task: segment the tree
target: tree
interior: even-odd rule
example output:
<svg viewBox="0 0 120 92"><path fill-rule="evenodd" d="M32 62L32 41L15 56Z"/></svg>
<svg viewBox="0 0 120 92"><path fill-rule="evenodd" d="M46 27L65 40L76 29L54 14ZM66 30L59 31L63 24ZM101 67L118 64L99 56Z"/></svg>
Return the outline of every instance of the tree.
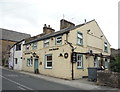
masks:
<svg viewBox="0 0 120 92"><path fill-rule="evenodd" d="M119 56L115 56L111 58L110 65L110 70L116 72L120 72L120 57Z"/></svg>

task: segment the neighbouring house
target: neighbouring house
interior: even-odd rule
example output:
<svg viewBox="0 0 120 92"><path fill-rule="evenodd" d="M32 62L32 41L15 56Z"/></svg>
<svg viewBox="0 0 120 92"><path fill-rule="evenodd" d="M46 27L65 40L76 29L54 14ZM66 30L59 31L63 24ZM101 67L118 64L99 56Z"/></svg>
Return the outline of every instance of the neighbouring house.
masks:
<svg viewBox="0 0 120 92"><path fill-rule="evenodd" d="M23 39L31 37L30 34L23 33L10 30L6 29L0 28L0 35L1 33L0 38L0 53L1 51L0 58L0 65L7 66L8 66L8 59L10 54L9 51L12 46L17 42L22 40Z"/></svg>
<svg viewBox="0 0 120 92"><path fill-rule="evenodd" d="M13 45L10 50L9 64L9 69L20 70L22 70L22 59L23 49L23 45L25 42L25 40L24 39L20 41Z"/></svg>
<svg viewBox="0 0 120 92"><path fill-rule="evenodd" d="M45 24L43 28L43 32L44 34L33 40L30 40L24 44L23 51L23 58L22 56L23 61L22 66L22 70L26 71L33 72L55 77L67 79L78 79L83 77L88 76L88 67L95 67L100 68L98 67L104 66L105 69L108 69L108 64L110 60L109 58L110 54L110 44L106 38L102 31L95 20L92 20L88 22L78 25L75 26L75 24L64 19L63 19L61 20L60 21L60 31L56 31L49 26L48 26Z"/></svg>

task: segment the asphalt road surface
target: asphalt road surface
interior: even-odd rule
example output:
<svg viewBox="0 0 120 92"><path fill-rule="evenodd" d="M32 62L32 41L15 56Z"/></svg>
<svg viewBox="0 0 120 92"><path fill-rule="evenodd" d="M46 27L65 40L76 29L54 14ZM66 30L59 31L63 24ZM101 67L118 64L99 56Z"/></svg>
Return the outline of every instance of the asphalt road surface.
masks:
<svg viewBox="0 0 120 92"><path fill-rule="evenodd" d="M2 69L2 75L0 75L1 78L2 76L2 90L81 90L76 88L69 86L60 84L52 82L39 78L28 75L13 71L4 69Z"/></svg>
<svg viewBox="0 0 120 92"><path fill-rule="evenodd" d="M24 74L10 70L2 69L2 75L0 75L1 78L2 76L2 90L8 90L7 92L15 92L19 91L17 92L21 91L19 92L23 91L22 92L27 90L27 92L36 91L34 92L38 91L36 92L42 92L39 90L45 91L43 90L48 90L50 91L51 89L51 92L60 92L58 91L62 90L62 92L64 91L73 92L77 92L75 91L80 92L120 92L118 91L106 91L108 90L104 91L100 91L96 90L97 91L87 90L88 91L80 89L65 85L53 82L48 81L44 79L39 78L25 74ZM2 91L5 92L7 91ZM11 90L13 91L10 91Z"/></svg>

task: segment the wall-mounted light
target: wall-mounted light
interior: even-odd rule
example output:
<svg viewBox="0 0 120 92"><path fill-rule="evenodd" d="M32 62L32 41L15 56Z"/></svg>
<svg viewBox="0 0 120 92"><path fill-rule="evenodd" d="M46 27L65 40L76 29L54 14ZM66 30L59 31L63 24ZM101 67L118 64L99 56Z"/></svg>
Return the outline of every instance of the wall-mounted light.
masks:
<svg viewBox="0 0 120 92"><path fill-rule="evenodd" d="M102 38L103 36L104 35L99 36Z"/></svg>
<svg viewBox="0 0 120 92"><path fill-rule="evenodd" d="M32 52L33 57L37 56L36 55L35 51L33 54Z"/></svg>
<svg viewBox="0 0 120 92"><path fill-rule="evenodd" d="M87 30L87 33L91 32L89 31L91 30Z"/></svg>
<svg viewBox="0 0 120 92"><path fill-rule="evenodd" d="M63 57L62 52L61 54L60 52L59 57Z"/></svg>

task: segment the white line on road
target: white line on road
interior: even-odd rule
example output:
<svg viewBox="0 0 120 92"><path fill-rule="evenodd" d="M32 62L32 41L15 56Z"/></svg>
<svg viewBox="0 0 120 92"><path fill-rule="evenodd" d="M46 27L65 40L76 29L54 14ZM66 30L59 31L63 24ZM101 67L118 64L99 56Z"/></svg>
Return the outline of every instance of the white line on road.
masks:
<svg viewBox="0 0 120 92"><path fill-rule="evenodd" d="M26 90L26 89L20 86L17 87L22 90Z"/></svg>
<svg viewBox="0 0 120 92"><path fill-rule="evenodd" d="M26 86L14 81L7 78L1 75L0 76L1 77L7 80L16 84L25 88L29 90L35 90L33 89L32 89Z"/></svg>

